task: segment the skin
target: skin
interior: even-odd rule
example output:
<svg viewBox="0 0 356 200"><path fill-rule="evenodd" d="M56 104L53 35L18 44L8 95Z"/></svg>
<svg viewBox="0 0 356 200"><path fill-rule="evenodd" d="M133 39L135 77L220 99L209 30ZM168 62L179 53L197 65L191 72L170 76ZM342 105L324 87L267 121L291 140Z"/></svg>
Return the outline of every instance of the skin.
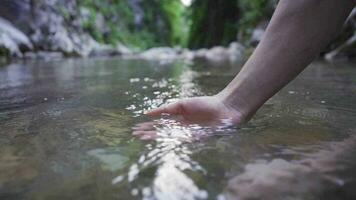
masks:
<svg viewBox="0 0 356 200"><path fill-rule="evenodd" d="M248 121L261 106L270 98L298 75L320 52L337 34L349 14L356 4L356 0L280 0L273 16L260 43L255 50L236 77L232 80L228 86L218 94L213 96L207 96L184 99L171 104L165 105L147 112L148 115L154 116L158 116L164 113L174 115L180 115L187 120L194 121L218 121L222 119L230 119L232 123L237 124Z"/></svg>

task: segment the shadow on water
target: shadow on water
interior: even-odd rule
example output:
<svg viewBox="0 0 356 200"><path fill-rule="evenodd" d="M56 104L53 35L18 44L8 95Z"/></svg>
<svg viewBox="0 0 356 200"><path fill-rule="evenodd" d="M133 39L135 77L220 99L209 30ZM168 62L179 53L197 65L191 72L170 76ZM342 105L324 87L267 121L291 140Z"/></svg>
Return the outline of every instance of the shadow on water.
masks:
<svg viewBox="0 0 356 200"><path fill-rule="evenodd" d="M161 64L154 62L134 60L106 59L91 60L78 59L61 61L19 63L0 68L0 171L0 199L11 199L241 199L354 199L356 194L352 189L355 185L354 175L356 167L355 153L356 81L356 72L351 63L339 63L335 64L316 62L288 86L266 103L251 122L239 127L232 127L227 124L213 127L195 124L187 124L176 118L169 116L151 119L142 114L146 110L183 97L214 94L225 86L238 70L240 66L212 66L206 68L179 62Z"/></svg>

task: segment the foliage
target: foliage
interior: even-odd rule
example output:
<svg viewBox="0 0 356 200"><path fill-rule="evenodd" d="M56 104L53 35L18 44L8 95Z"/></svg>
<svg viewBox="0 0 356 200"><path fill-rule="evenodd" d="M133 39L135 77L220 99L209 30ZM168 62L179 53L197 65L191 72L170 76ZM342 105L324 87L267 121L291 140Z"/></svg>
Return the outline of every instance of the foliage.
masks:
<svg viewBox="0 0 356 200"><path fill-rule="evenodd" d="M192 23L191 30L189 36L189 46L193 48L209 47L217 45L225 45L237 39L238 34L240 42L246 41L250 36L254 28L258 22L265 18L267 19L272 15L273 9L271 6L277 1L273 0L226 0L222 1L210 0L195 0L192 5L190 19L191 17Z"/></svg>
<svg viewBox="0 0 356 200"><path fill-rule="evenodd" d="M251 33L252 33L253 29L257 24L260 21L264 18L270 18L272 14L273 10L273 8L271 8L271 4L275 4L275 1L265 0L238 0L238 4L239 8L241 11L241 16L239 20L238 27L239 25L239 38L242 42L243 41L250 37Z"/></svg>
<svg viewBox="0 0 356 200"><path fill-rule="evenodd" d="M79 7L89 10L90 14L83 20L83 26L94 38L100 42L113 44L120 43L133 47L144 49L155 46L161 46L182 44L184 41L184 32L187 30L184 28L184 18L181 17L184 11L183 6L179 0L147 0L138 2L130 0L105 0L101 1L89 0L76 0ZM105 29L98 28L97 21L98 15L102 15L105 20Z"/></svg>
<svg viewBox="0 0 356 200"><path fill-rule="evenodd" d="M161 0L160 4L161 6L161 10L164 12L165 16L169 21L170 28L171 32L171 37L170 39L171 45L178 45L185 46L187 41L187 37L190 25L187 18L188 18L187 14L186 9L180 1L181 0Z"/></svg>
<svg viewBox="0 0 356 200"><path fill-rule="evenodd" d="M195 0L191 7L191 13L190 17L192 21L191 29L189 35L189 47L193 48L210 47L217 45L226 45L232 41L236 40L237 27L237 23L239 16L239 12L238 5L236 0L227 0L223 1L209 0Z"/></svg>
<svg viewBox="0 0 356 200"><path fill-rule="evenodd" d="M271 16L267 6L272 0L226 0L222 1L212 0L194 0L192 6L188 8L183 5L180 0L104 0L100 1L92 0L76 0L78 6L78 10L85 10L86 12L81 18L81 24L84 30L88 32L99 42L113 44L122 43L128 46L141 49L145 49L156 46L179 46L195 48L208 47L219 45L227 45L231 42L236 40L238 35L240 40L247 40L256 24L262 19ZM59 9L63 17L68 19L70 16L65 9ZM100 24L100 18L104 18L104 27L98 27Z"/></svg>

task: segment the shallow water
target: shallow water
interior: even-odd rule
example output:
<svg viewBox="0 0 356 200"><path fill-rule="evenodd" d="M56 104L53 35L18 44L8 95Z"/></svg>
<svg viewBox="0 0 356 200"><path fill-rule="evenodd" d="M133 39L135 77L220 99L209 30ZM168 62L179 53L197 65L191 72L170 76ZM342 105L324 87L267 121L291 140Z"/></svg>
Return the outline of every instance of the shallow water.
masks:
<svg viewBox="0 0 356 200"><path fill-rule="evenodd" d="M333 63L315 62L294 81L266 103L249 124L238 127L205 127L197 125L186 125L168 116L152 119L142 114L145 110L176 99L192 96L214 94L225 86L241 66L205 66L181 62L167 63L113 59L71 59L62 61L18 63L0 67L0 199L222 199L356 199L356 156L356 72L355 63ZM137 128L148 130L146 135L132 135Z"/></svg>

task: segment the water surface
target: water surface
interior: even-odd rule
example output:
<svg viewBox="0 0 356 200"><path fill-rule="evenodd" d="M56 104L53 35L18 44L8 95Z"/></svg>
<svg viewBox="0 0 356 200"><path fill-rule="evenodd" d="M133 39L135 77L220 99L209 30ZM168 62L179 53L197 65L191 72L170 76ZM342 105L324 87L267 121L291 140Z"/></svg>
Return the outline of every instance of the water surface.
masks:
<svg viewBox="0 0 356 200"><path fill-rule="evenodd" d="M294 81L269 101L248 124L237 127L205 127L197 125L188 125L168 116L153 119L143 115L144 110L184 97L214 94L223 88L240 69L240 65L230 66L207 66L200 64L189 64L180 61L169 63L113 59L73 59L48 62L44 61L16 63L0 67L0 199L238 199L356 199L355 185L356 171L356 74L355 62L335 63L315 62ZM137 128L147 130L147 134L133 135Z"/></svg>

